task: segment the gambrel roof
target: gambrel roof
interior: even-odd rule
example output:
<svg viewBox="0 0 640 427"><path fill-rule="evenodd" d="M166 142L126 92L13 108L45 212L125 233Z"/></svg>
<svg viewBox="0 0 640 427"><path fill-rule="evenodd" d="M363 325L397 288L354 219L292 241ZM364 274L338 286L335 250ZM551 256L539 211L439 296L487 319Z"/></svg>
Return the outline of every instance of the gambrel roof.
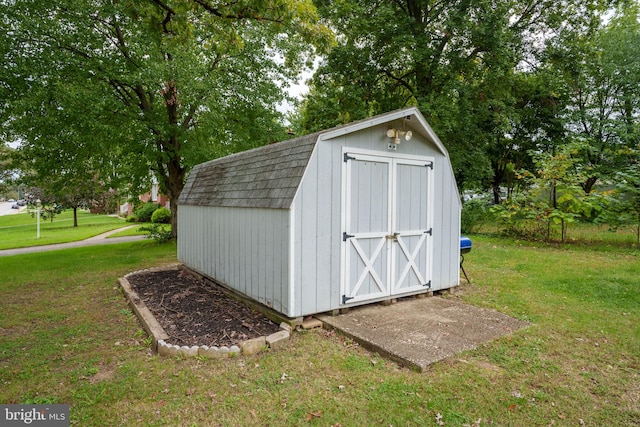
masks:
<svg viewBox="0 0 640 427"><path fill-rule="evenodd" d="M303 176L304 172L318 140L327 140L401 118L410 116L416 118L419 124L417 131L421 133L446 155L446 150L417 108L412 107L365 119L346 125L220 158L196 166L192 169L177 204L183 205L234 207L253 207L283 209L290 208Z"/></svg>
<svg viewBox="0 0 640 427"><path fill-rule="evenodd" d="M288 208L291 204L318 137L317 133L265 146L217 159L195 166L191 172L179 199L179 204L205 206L242 207Z"/></svg>

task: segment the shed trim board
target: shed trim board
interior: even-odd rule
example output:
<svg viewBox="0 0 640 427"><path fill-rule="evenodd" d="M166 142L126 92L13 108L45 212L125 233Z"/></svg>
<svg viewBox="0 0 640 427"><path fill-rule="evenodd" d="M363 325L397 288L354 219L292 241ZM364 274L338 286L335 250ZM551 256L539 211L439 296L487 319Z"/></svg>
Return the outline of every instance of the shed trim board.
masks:
<svg viewBox="0 0 640 427"><path fill-rule="evenodd" d="M391 121L402 119L406 121L411 121L414 117L421 125L414 128L433 143L443 155L448 156L448 152L436 134L419 111L417 107L411 107L406 109L398 110L374 117L349 124L325 131L318 138L322 140L327 140L371 127L377 126L381 124L385 124Z"/></svg>
<svg viewBox="0 0 640 427"><path fill-rule="evenodd" d="M192 168L178 202L178 257L186 266L291 318L315 314L410 295L450 288L459 285L459 244L461 203L447 151L417 108L412 107L202 163ZM387 135L390 128L413 132L413 138L396 145Z"/></svg>
<svg viewBox="0 0 640 427"><path fill-rule="evenodd" d="M289 230L289 266L288 279L290 284L295 284L295 213L293 210L289 210L289 221L290 225ZM295 317L294 309L295 305L295 286L291 285L289 292L289 297L288 310L287 315L291 318Z"/></svg>
<svg viewBox="0 0 640 427"><path fill-rule="evenodd" d="M423 291L431 288L433 233L433 172L435 165L435 157L392 153L343 147L342 152L344 163L342 169L342 216L341 227L343 234L341 249L341 305ZM358 162L387 165L377 169L377 176L367 176L362 184L358 183L358 189L354 188L353 178L356 173L351 167ZM408 222L400 218L402 203L407 197L414 198L417 205L425 205L425 210L413 211ZM401 180L401 170L403 166L414 167L419 173L414 173L410 187L418 186L418 191L406 191ZM383 205L379 211L358 212L365 215L369 218L351 217L355 210L371 207L377 200ZM353 208L356 196L360 201L364 200L364 206ZM369 225L364 228L359 227L368 220ZM367 242L368 249L362 246L360 241Z"/></svg>

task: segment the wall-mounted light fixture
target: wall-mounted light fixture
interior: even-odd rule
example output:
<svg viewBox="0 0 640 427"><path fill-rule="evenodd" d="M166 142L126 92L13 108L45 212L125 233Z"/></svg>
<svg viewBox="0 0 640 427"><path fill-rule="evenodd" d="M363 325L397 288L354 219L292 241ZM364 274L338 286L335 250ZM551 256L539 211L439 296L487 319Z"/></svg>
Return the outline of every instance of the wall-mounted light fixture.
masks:
<svg viewBox="0 0 640 427"><path fill-rule="evenodd" d="M393 138L393 143L397 145L401 143L401 136L405 141L409 141L412 137L412 131L408 131L398 130L394 128L391 128L386 131L386 136L390 138Z"/></svg>

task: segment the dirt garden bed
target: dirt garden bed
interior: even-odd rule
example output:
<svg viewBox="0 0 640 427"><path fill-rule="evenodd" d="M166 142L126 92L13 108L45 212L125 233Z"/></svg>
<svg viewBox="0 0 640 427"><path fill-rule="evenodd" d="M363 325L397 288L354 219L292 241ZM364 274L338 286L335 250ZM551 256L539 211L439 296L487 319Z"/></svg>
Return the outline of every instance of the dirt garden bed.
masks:
<svg viewBox="0 0 640 427"><path fill-rule="evenodd" d="M252 339L271 335L279 331L281 327L257 311L231 297L219 287L207 284L182 269L170 269L145 271L129 274L126 278L142 303L146 306L169 337L165 342L178 346L230 347Z"/></svg>

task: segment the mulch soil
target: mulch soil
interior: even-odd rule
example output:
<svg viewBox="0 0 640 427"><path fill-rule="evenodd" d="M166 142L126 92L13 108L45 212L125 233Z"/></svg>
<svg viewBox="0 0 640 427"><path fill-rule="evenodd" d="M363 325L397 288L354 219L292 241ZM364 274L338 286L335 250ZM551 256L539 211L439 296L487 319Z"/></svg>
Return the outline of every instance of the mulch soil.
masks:
<svg viewBox="0 0 640 427"><path fill-rule="evenodd" d="M262 336L267 336L280 330L279 326L257 311L230 297L219 287L204 283L183 270L163 270L165 271L144 272L126 277L132 287L170 337L167 343L182 346L204 345L221 347L236 345L245 340Z"/></svg>

